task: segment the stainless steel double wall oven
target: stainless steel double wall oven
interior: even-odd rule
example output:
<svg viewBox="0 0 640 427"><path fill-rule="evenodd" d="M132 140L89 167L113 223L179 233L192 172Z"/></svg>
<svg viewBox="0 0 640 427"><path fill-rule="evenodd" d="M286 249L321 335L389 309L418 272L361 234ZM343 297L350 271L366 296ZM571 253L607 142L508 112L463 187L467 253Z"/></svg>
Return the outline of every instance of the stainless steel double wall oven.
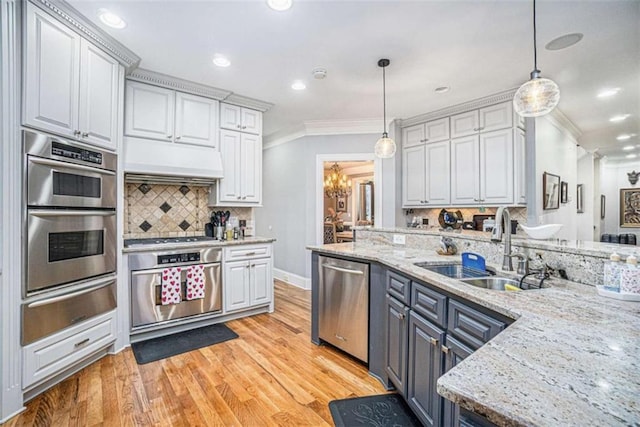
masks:
<svg viewBox="0 0 640 427"><path fill-rule="evenodd" d="M26 232L27 240L22 315L22 343L26 344L78 322L110 310L116 307L116 172L117 158L114 153L83 144L25 130L23 134L24 157Z"/></svg>

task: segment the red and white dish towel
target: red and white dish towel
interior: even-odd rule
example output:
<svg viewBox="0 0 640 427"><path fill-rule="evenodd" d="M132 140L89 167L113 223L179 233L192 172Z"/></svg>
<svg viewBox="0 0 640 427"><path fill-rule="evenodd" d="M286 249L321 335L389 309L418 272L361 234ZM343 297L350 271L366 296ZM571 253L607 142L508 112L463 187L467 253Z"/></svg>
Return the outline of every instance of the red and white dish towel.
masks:
<svg viewBox="0 0 640 427"><path fill-rule="evenodd" d="M161 304L164 305L179 304L181 301L181 267L164 268L162 272L161 289Z"/></svg>
<svg viewBox="0 0 640 427"><path fill-rule="evenodd" d="M204 285L205 281L204 270L204 265L193 265L187 267L186 292L186 300L191 300L200 299L204 298Z"/></svg>

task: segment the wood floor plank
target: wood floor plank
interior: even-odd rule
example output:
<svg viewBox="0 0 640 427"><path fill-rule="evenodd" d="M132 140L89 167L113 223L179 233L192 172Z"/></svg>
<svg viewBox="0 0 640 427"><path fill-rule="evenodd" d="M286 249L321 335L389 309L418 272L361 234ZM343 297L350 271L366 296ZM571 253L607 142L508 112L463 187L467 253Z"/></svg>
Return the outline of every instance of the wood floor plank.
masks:
<svg viewBox="0 0 640 427"><path fill-rule="evenodd" d="M25 411L8 422L6 427L31 426L148 426L333 426L328 404L333 399L385 393L383 386L369 374L365 365L330 346L316 346L310 342L310 292L276 281L275 286L275 312L227 322L228 326L238 334L239 338L145 365L138 365L130 349L103 358L28 402Z"/></svg>

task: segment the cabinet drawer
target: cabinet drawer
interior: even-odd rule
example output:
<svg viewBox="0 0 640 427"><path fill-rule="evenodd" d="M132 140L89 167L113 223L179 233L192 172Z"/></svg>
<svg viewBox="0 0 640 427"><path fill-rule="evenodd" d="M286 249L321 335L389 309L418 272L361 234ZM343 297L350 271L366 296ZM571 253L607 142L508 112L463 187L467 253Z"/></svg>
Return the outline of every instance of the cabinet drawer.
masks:
<svg viewBox="0 0 640 427"><path fill-rule="evenodd" d="M114 342L116 338L116 330L115 311L102 315L29 345L23 347L24 364L23 371L23 389L43 380L67 368Z"/></svg>
<svg viewBox="0 0 640 427"><path fill-rule="evenodd" d="M446 307L447 297L421 284L414 282L411 291L411 308L421 315L439 326L445 326L447 321L446 316Z"/></svg>
<svg viewBox="0 0 640 427"><path fill-rule="evenodd" d="M386 289L388 293L406 305L409 305L410 297L410 279L400 275L391 271L387 271L386 282Z"/></svg>
<svg viewBox="0 0 640 427"><path fill-rule="evenodd" d="M473 350L476 350L495 336L506 327L505 323L454 300L449 300L448 327L448 331L470 344Z"/></svg>
<svg viewBox="0 0 640 427"><path fill-rule="evenodd" d="M239 245L225 248L224 253L224 257L225 261L244 259L262 258L271 256L272 248L272 244L265 244L263 245Z"/></svg>

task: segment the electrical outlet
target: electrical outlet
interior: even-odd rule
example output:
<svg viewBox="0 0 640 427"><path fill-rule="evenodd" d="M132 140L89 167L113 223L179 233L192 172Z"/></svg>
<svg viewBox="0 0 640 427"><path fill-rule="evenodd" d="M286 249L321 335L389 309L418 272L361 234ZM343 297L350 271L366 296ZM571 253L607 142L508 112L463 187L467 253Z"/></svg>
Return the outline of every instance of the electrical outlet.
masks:
<svg viewBox="0 0 640 427"><path fill-rule="evenodd" d="M283 281L288 283L289 281L289 275L285 274L284 276L283 274Z"/></svg>
<svg viewBox="0 0 640 427"><path fill-rule="evenodd" d="M405 245L406 241L405 239L405 235L401 234L394 234L393 237L393 242L394 244Z"/></svg>

